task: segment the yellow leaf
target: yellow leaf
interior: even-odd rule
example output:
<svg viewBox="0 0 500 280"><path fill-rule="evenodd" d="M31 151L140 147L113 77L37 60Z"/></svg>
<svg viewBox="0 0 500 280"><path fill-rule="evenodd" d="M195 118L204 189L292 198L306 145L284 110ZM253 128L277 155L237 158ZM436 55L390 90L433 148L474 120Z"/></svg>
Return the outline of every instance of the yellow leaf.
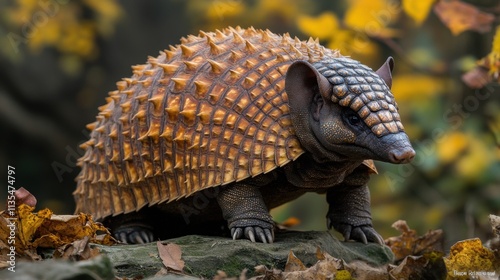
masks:
<svg viewBox="0 0 500 280"><path fill-rule="evenodd" d="M493 76L497 79L498 79L500 71L500 26L498 26L492 43L492 49L490 53L487 57L488 62L487 65L489 69L489 74Z"/></svg>
<svg viewBox="0 0 500 280"><path fill-rule="evenodd" d="M475 137L471 136L469 138L469 145L467 153L456 163L456 168L458 173L463 177L471 180L475 180L481 177L481 176L492 162L495 160L494 155L488 147L482 141Z"/></svg>
<svg viewBox="0 0 500 280"><path fill-rule="evenodd" d="M379 53L378 45L375 43L368 37L366 35L356 31L343 29L339 29L331 38L327 45L328 48L333 49L338 49L343 55L347 56L351 56L355 59L362 61L365 63L369 64L374 57Z"/></svg>
<svg viewBox="0 0 500 280"><path fill-rule="evenodd" d="M396 20L399 15L400 10L399 5L394 5L391 1L385 0L357 0L348 2L351 4L346 12L344 21L347 26L351 28L373 36L386 37L392 37L398 33L393 29L387 27Z"/></svg>
<svg viewBox="0 0 500 280"><path fill-rule="evenodd" d="M329 12L325 12L317 17L303 16L299 16L297 22L299 28L302 32L311 36L319 38L321 40L334 36L338 28L338 20L335 14Z"/></svg>
<svg viewBox="0 0 500 280"><path fill-rule="evenodd" d="M22 245L25 247L31 246L31 243L35 233L45 220L49 219L53 213L48 209L41 210L37 213L32 213L34 207L29 206L25 204L21 204L18 209L19 221L19 233Z"/></svg>
<svg viewBox="0 0 500 280"><path fill-rule="evenodd" d="M420 97L430 96L447 90L448 84L447 80L434 77L434 76L422 74L405 74L401 75L397 75L393 77L392 91L396 97L400 102L404 100L410 100L417 97L422 98Z"/></svg>
<svg viewBox="0 0 500 280"><path fill-rule="evenodd" d="M427 17L432 6L436 0L403 0L402 3L403 9L407 15L411 17L417 24L417 25L421 25L423 22Z"/></svg>
<svg viewBox="0 0 500 280"><path fill-rule="evenodd" d="M448 163L454 160L462 153L469 143L468 138L465 134L458 132L453 132L446 135L437 143L437 154L440 161L444 163Z"/></svg>
<svg viewBox="0 0 500 280"><path fill-rule="evenodd" d="M468 275L468 271L477 272L491 273L491 275L495 276L495 257L493 252L487 248L483 247L480 239L476 238L456 242L450 249L450 256L443 258L448 272L449 279L470 279ZM461 275L457 275L457 272L465 272L464 277Z"/></svg>
<svg viewBox="0 0 500 280"><path fill-rule="evenodd" d="M496 30L496 31L492 45L492 53L494 53L498 55L496 56L500 56L500 26L498 26Z"/></svg>
<svg viewBox="0 0 500 280"><path fill-rule="evenodd" d="M212 1L210 6L206 9L207 13L207 17L211 20L222 20L226 17L234 17L240 15L245 11L246 7L244 1Z"/></svg>

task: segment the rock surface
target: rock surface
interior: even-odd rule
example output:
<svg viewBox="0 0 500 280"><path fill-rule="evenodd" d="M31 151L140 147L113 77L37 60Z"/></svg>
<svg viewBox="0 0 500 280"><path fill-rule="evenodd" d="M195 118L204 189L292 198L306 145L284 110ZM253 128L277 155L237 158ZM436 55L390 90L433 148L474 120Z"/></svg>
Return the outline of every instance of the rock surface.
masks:
<svg viewBox="0 0 500 280"><path fill-rule="evenodd" d="M238 276L244 268L248 269L247 276L254 276L254 266L265 265L270 268L284 269L288 254L291 250L307 267L317 263L316 252L318 247L323 251L337 258L341 258L348 262L359 260L374 266L390 263L393 259L393 255L388 247L372 244L367 245L355 242L342 242L327 232L289 232L277 233L275 243L271 244L253 243L247 240L238 240L234 241L227 238L191 235L167 240L161 243L174 243L180 246L182 251L182 258L185 262L184 272L194 276L210 278L217 274L217 270L222 270L229 276ZM100 249L107 257L101 257L101 262L110 260L116 276L129 278L140 277L153 277L163 266L162 261L158 255L158 251L156 243L137 245L119 245L113 246L91 245ZM29 269L41 272L54 273L54 269L61 268L70 264L62 261L51 261L53 268L46 268L48 261L37 263L32 263L28 266L19 265L16 276L20 276ZM168 279L195 279L187 276L168 275ZM108 279L105 275L102 279Z"/></svg>
<svg viewBox="0 0 500 280"><path fill-rule="evenodd" d="M290 249L307 267L317 262L316 253L317 247L336 258L341 258L348 262L355 260L360 260L376 266L392 262L393 255L389 248L373 244L366 245L355 242L342 242L327 232L291 232L277 233L275 243L271 244L253 243L247 240L238 240L234 241L228 238L191 235L164 241L163 243L170 242L180 245L182 252L182 257L186 265L184 271L189 274L206 277L213 277L219 269L225 272L230 276L238 276L244 268L250 269L247 276L253 275L253 268L257 265L263 265L274 268L283 269ZM134 277L140 275L147 277L153 275L163 267L162 263L157 253L156 243L142 245L98 246L102 252L108 255L116 270L116 275L122 277Z"/></svg>

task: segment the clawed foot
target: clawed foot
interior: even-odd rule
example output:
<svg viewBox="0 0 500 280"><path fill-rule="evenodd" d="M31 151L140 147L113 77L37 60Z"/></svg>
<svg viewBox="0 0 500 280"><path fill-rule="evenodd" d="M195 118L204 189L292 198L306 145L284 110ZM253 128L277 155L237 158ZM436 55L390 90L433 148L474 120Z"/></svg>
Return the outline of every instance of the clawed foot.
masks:
<svg viewBox="0 0 500 280"><path fill-rule="evenodd" d="M352 225L341 223L337 224L333 224L330 219L327 219L327 226L330 230L330 228L334 228L344 236L345 241L352 240L359 241L365 244L369 243L367 242L377 243L384 246L385 243L382 237L375 231L371 225L352 226Z"/></svg>
<svg viewBox="0 0 500 280"><path fill-rule="evenodd" d="M149 227L140 225L123 225L114 230L114 234L115 238L124 243L129 244L140 244L149 243L154 241L154 235L152 231Z"/></svg>
<svg viewBox="0 0 500 280"><path fill-rule="evenodd" d="M244 236L246 238L252 241L252 242L256 242L259 241L263 243L273 243L274 239L274 233L273 229L262 228L257 226L252 227L250 226L248 227L237 227L231 228L231 235L233 239L233 240L240 239Z"/></svg>

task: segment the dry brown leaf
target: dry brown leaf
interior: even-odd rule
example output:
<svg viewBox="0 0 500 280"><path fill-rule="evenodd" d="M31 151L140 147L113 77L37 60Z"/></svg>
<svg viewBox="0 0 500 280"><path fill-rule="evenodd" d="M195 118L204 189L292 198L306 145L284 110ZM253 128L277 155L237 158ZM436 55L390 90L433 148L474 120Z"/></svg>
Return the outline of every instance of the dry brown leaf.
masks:
<svg viewBox="0 0 500 280"><path fill-rule="evenodd" d="M387 265L379 267L373 267L361 261L356 261L346 264L342 259L338 259L333 257L327 253L321 253L319 247L315 255L320 259L317 263L306 269L300 270L287 270L285 267L285 272L277 269L272 270L262 265L255 267L255 272L261 275L251 279L274 279L278 280L283 279L291 280L298 279L341 279L350 280L354 279L361 280L371 280L388 279L389 275ZM292 258L296 258L294 255ZM289 259L291 258L289 254Z"/></svg>
<svg viewBox="0 0 500 280"><path fill-rule="evenodd" d="M449 28L453 35L457 35L467 30L471 30L483 33L491 30L495 16L492 14L480 11L478 8L470 4L457 0L450 1L442 0L434 5L434 11L443 23Z"/></svg>
<svg viewBox="0 0 500 280"><path fill-rule="evenodd" d="M179 245L173 243L169 243L165 245L158 241L157 244L158 252L161 259L166 268L169 269L180 272L182 272L185 264L181 257L182 253Z"/></svg>
<svg viewBox="0 0 500 280"><path fill-rule="evenodd" d="M489 217L490 224L492 228L492 232L494 233L496 237L500 237L500 216L498 216L490 214Z"/></svg>
<svg viewBox="0 0 500 280"><path fill-rule="evenodd" d="M29 204L16 204L16 208L13 217L11 211L0 213L0 249L5 248L4 244L9 244L9 237L13 231L16 252L19 257L25 257L36 260L41 258L36 252L37 247L54 248L67 245L87 237L89 238L89 242L107 245L115 244L117 242L111 236L109 232L102 224L93 222L91 216L86 214L74 215L53 215L52 211L48 209L44 209L37 212L33 212L36 198L24 189L20 189L15 193L19 201L27 202Z"/></svg>
<svg viewBox="0 0 500 280"><path fill-rule="evenodd" d="M284 272L301 271L305 270L306 268L305 266L300 259L297 258L291 250L288 255L287 261L285 267Z"/></svg>
<svg viewBox="0 0 500 280"><path fill-rule="evenodd" d="M71 243L76 240L82 239L86 236L91 237L90 242L106 245L111 245L116 244L116 242L107 229L101 224L93 221L90 215L82 213L78 215L52 215L50 219L45 221L39 229L37 233L37 239L33 242L36 247L43 247L52 248Z"/></svg>
<svg viewBox="0 0 500 280"><path fill-rule="evenodd" d="M443 234L442 230L435 230L427 232L424 236L418 236L415 230L410 229L405 220L400 220L395 222L392 226L403 234L396 237L391 237L385 240L386 245L390 247L395 256L395 261L397 262L403 260L407 256L412 255L416 256L432 252L443 252Z"/></svg>
<svg viewBox="0 0 500 280"><path fill-rule="evenodd" d="M361 280L376 280L389 279L388 269L388 265L384 265L379 267L375 267L371 266L364 262L360 261L354 261L345 265L345 270L349 272L352 276L352 279Z"/></svg>
<svg viewBox="0 0 500 280"><path fill-rule="evenodd" d="M315 254L317 259L318 259L318 261L324 260L325 258L324 252L322 252L319 246L318 246Z"/></svg>
<svg viewBox="0 0 500 280"><path fill-rule="evenodd" d="M430 254L426 254L423 256L408 256L396 267L390 268L389 274L396 279L445 279L447 271L443 261L443 254L437 253L432 253Z"/></svg>
<svg viewBox="0 0 500 280"><path fill-rule="evenodd" d="M66 244L57 248L53 255L55 259L58 258L70 260L75 261L86 260L97 256L100 252L98 248L90 248L89 244L90 238L89 236L85 236L83 239L74 241L70 244Z"/></svg>

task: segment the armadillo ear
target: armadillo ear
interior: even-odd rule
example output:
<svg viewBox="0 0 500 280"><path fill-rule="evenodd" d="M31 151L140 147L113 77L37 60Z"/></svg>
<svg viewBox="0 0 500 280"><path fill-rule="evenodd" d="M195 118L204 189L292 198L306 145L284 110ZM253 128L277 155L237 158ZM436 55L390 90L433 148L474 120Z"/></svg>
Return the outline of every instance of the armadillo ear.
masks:
<svg viewBox="0 0 500 280"><path fill-rule="evenodd" d="M329 100L331 93L331 85L326 78L322 75L309 63L305 61L297 61L288 68L285 81L285 89L288 96L290 108L292 112L304 111L304 109L309 109L314 97L318 92L314 90L318 88L320 93L324 99Z"/></svg>
<svg viewBox="0 0 500 280"><path fill-rule="evenodd" d="M392 57L388 57L386 61L376 72L385 82L389 88L389 90L392 86L392 71L394 67L394 61Z"/></svg>

